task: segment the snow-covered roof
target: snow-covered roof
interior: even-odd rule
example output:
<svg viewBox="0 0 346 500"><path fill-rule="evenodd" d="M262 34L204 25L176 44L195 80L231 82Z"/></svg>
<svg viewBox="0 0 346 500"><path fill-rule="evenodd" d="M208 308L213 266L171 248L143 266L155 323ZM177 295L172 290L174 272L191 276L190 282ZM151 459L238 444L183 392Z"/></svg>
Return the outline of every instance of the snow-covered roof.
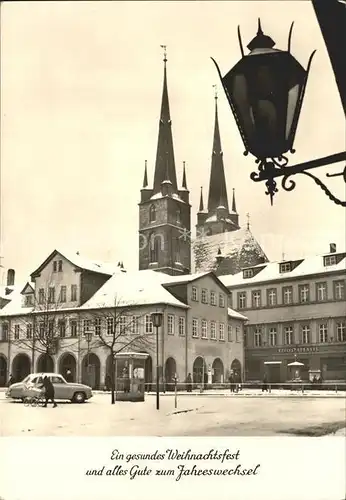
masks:
<svg viewBox="0 0 346 500"><path fill-rule="evenodd" d="M261 264L257 266L253 266L254 269L261 268L264 268L252 277L244 279L242 271L233 275L226 275L219 278L227 288L228 287L243 285L250 285L254 283L279 280L288 280L299 277L305 277L311 275L321 274L335 272L335 271L346 272L346 257L344 256L337 265L324 266L323 255L315 255L303 259L299 259L299 263L292 271L280 273L280 261ZM294 263L296 260L292 260Z"/></svg>
<svg viewBox="0 0 346 500"><path fill-rule="evenodd" d="M11 301L3 307L0 311L0 316L10 316L22 314L26 314L32 312L34 306L28 307L23 307L23 296L21 292L26 287L27 282L13 286L15 287L11 294L7 295L4 298Z"/></svg>
<svg viewBox="0 0 346 500"><path fill-rule="evenodd" d="M249 320L248 319L247 317L234 310L230 308L228 308L228 316L233 318L245 321Z"/></svg>
<svg viewBox="0 0 346 500"><path fill-rule="evenodd" d="M62 249L57 249L52 252L42 264L32 274L32 276L39 272L43 268L44 268L51 259L57 254L59 254L64 257L74 265L82 269L111 276L113 274L119 269L118 265L114 263L108 263L102 262L97 260L89 259L80 255L76 252L72 252L68 250Z"/></svg>
<svg viewBox="0 0 346 500"><path fill-rule="evenodd" d="M195 272L211 271L214 270L218 275L222 275L239 272L242 268L268 261L268 259L261 247L248 228L241 228L236 230L208 236L197 237L192 243L195 263ZM224 258L221 264L217 262L216 257L220 248L221 254Z"/></svg>
<svg viewBox="0 0 346 500"><path fill-rule="evenodd" d="M172 284L189 283L205 276L209 274L211 272L209 271L204 271L206 272L190 274L186 275L172 276L167 275L163 284L167 285Z"/></svg>
<svg viewBox="0 0 346 500"><path fill-rule="evenodd" d="M146 305L165 304L184 308L188 307L177 299L167 290L162 286L167 280L167 274L149 270L142 271L128 272L114 275L83 305L79 309L83 310L88 309L94 309L112 307L125 307Z"/></svg>

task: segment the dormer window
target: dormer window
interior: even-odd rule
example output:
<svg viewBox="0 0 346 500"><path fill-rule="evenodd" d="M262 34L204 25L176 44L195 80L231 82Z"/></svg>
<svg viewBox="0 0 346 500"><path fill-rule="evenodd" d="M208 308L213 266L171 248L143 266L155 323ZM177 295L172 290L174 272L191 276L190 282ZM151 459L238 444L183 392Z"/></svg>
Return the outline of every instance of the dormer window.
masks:
<svg viewBox="0 0 346 500"><path fill-rule="evenodd" d="M156 209L154 205L151 205L149 211L149 218L150 222L155 222L156 220Z"/></svg>
<svg viewBox="0 0 346 500"><path fill-rule="evenodd" d="M243 272L243 277L244 279L253 277L254 274L253 269L244 269Z"/></svg>
<svg viewBox="0 0 346 500"><path fill-rule="evenodd" d="M292 268L291 267L291 262L282 262L284 263L280 263L280 273L283 273L290 272Z"/></svg>
<svg viewBox="0 0 346 500"><path fill-rule="evenodd" d="M33 304L33 297L30 293L30 295L25 295L24 302L25 306L28 307L32 306Z"/></svg>
<svg viewBox="0 0 346 500"><path fill-rule="evenodd" d="M336 255L329 255L324 257L324 266L330 266L335 265L337 264Z"/></svg>

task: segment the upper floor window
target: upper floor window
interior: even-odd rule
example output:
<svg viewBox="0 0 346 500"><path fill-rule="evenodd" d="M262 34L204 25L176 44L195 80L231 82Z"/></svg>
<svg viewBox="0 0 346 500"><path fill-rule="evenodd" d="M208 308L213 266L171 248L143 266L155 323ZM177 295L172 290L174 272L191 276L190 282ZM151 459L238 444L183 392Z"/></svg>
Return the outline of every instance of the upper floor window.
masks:
<svg viewBox="0 0 346 500"><path fill-rule="evenodd" d="M128 327L126 319L127 319L126 316L122 315L119 318L117 326L117 333L118 335L122 335L127 334L129 330Z"/></svg>
<svg viewBox="0 0 346 500"><path fill-rule="evenodd" d="M205 304L209 303L208 302L208 293L207 289L202 289L201 302Z"/></svg>
<svg viewBox="0 0 346 500"><path fill-rule="evenodd" d="M198 319L194 318L192 320L192 337L196 338L197 336L198 338Z"/></svg>
<svg viewBox="0 0 346 500"><path fill-rule="evenodd" d="M149 314L145 316L145 333L148 334L152 334L153 332L153 326L152 319L150 314Z"/></svg>
<svg viewBox="0 0 346 500"><path fill-rule="evenodd" d="M53 272L62 272L62 260L57 260L59 261L53 261Z"/></svg>
<svg viewBox="0 0 346 500"><path fill-rule="evenodd" d="M240 342L241 341L240 334L240 327L237 326L236 329L236 342Z"/></svg>
<svg viewBox="0 0 346 500"><path fill-rule="evenodd" d="M274 288L272 288L267 290L267 302L269 306L273 306L277 305L277 290Z"/></svg>
<svg viewBox="0 0 346 500"><path fill-rule="evenodd" d="M269 342L270 346L276 346L277 344L277 329L275 327L271 327L269 330Z"/></svg>
<svg viewBox="0 0 346 500"><path fill-rule="evenodd" d="M210 336L211 334L210 338L213 340L216 340L216 323L213 319L210 323Z"/></svg>
<svg viewBox="0 0 346 500"><path fill-rule="evenodd" d="M307 284L302 284L304 285L299 285L299 297L300 303L305 303L309 302L309 285Z"/></svg>
<svg viewBox="0 0 346 500"><path fill-rule="evenodd" d="M292 304L293 302L293 287L291 286L286 286L282 288L283 294L283 303L286 305Z"/></svg>
<svg viewBox="0 0 346 500"><path fill-rule="evenodd" d="M31 323L27 323L26 334L26 338L28 339L32 339L33 333L33 324Z"/></svg>
<svg viewBox="0 0 346 500"><path fill-rule="evenodd" d="M284 337L285 343L286 345L290 345L293 344L293 326L285 326L284 329Z"/></svg>
<svg viewBox="0 0 346 500"><path fill-rule="evenodd" d="M149 221L151 222L155 222L156 220L156 209L154 205L151 205L149 211Z"/></svg>
<svg viewBox="0 0 346 500"><path fill-rule="evenodd" d="M256 327L254 333L254 341L255 347L261 347L262 343L262 329L260 327Z"/></svg>
<svg viewBox="0 0 346 500"><path fill-rule="evenodd" d="M333 283L334 287L334 299L337 300L344 300L345 298L345 282L342 280L338 281L334 281Z"/></svg>
<svg viewBox="0 0 346 500"><path fill-rule="evenodd" d="M39 326L39 338L42 339L45 337L45 323L42 321L40 321Z"/></svg>
<svg viewBox="0 0 346 500"><path fill-rule="evenodd" d="M30 293L29 295L25 295L25 306L28 307L32 306L33 304L33 297Z"/></svg>
<svg viewBox="0 0 346 500"><path fill-rule="evenodd" d="M70 322L70 336L73 337L77 337L77 320L73 319L71 319Z"/></svg>
<svg viewBox="0 0 346 500"><path fill-rule="evenodd" d="M131 332L134 334L139 334L140 327L139 326L139 316L135 315L132 316L131 327Z"/></svg>
<svg viewBox="0 0 346 500"><path fill-rule="evenodd" d="M39 289L38 298L38 302L40 305L44 304L44 289L42 288Z"/></svg>
<svg viewBox="0 0 346 500"><path fill-rule="evenodd" d="M280 272L280 273L284 273L292 271L291 270L291 262L282 262L284 263L280 263L280 268L279 266Z"/></svg>
<svg viewBox="0 0 346 500"><path fill-rule="evenodd" d="M71 301L77 301L77 285L71 285Z"/></svg>
<svg viewBox="0 0 346 500"><path fill-rule="evenodd" d="M326 323L319 325L319 342L322 343L326 343L328 339L328 328Z"/></svg>
<svg viewBox="0 0 346 500"><path fill-rule="evenodd" d="M336 265L337 262L336 257L335 255L324 256L324 266L327 266Z"/></svg>
<svg viewBox="0 0 346 500"><path fill-rule="evenodd" d="M243 272L243 278L249 278L253 277L254 274L253 269L244 269Z"/></svg>
<svg viewBox="0 0 346 500"><path fill-rule="evenodd" d="M65 303L66 301L66 286L62 285L60 288L60 301L61 303Z"/></svg>
<svg viewBox="0 0 346 500"><path fill-rule="evenodd" d="M219 326L219 340L224 341L225 339L225 327L224 323L220 323Z"/></svg>
<svg viewBox="0 0 346 500"><path fill-rule="evenodd" d="M179 334L180 336L184 336L185 334L185 317L179 317Z"/></svg>
<svg viewBox="0 0 346 500"><path fill-rule="evenodd" d="M239 292L238 295L238 309L242 309L246 308L246 292Z"/></svg>
<svg viewBox="0 0 346 500"><path fill-rule="evenodd" d="M210 301L211 305L216 306L217 304L216 298L216 294L215 291L211 291L210 294Z"/></svg>
<svg viewBox="0 0 346 500"><path fill-rule="evenodd" d="M101 334L101 327L102 323L101 318L95 318L94 322L95 334L96 336L100 336Z"/></svg>
<svg viewBox="0 0 346 500"><path fill-rule="evenodd" d="M219 307L220 307L224 308L225 306L225 298L224 294L220 293L219 296Z"/></svg>
<svg viewBox="0 0 346 500"><path fill-rule="evenodd" d="M192 299L193 301L197 301L198 299L198 294L197 287L193 286L192 289Z"/></svg>
<svg viewBox="0 0 346 500"><path fill-rule="evenodd" d="M316 283L316 295L317 301L326 301L327 299L327 284L326 282L322 282L320 283Z"/></svg>
<svg viewBox="0 0 346 500"><path fill-rule="evenodd" d="M305 344L309 344L310 342L310 329L309 325L303 325L301 328L301 333L302 343Z"/></svg>
<svg viewBox="0 0 346 500"><path fill-rule="evenodd" d="M91 320L87 319L86 318L83 322L83 335L85 335L91 332L92 322Z"/></svg>
<svg viewBox="0 0 346 500"><path fill-rule="evenodd" d="M50 303L54 303L55 301L55 288L53 287L49 287L48 292L48 302Z"/></svg>
<svg viewBox="0 0 346 500"><path fill-rule="evenodd" d="M58 272L62 272L62 260L59 260L58 263Z"/></svg>
<svg viewBox="0 0 346 500"><path fill-rule="evenodd" d="M207 321L203 319L201 323L201 337L204 339L208 338L207 337Z"/></svg>
<svg viewBox="0 0 346 500"><path fill-rule="evenodd" d="M114 331L114 318L112 317L108 317L107 320L107 334L109 335L113 335Z"/></svg>
<svg viewBox="0 0 346 500"><path fill-rule="evenodd" d="M253 308L257 308L261 307L261 291L257 290L252 292L252 306Z"/></svg>
<svg viewBox="0 0 346 500"><path fill-rule="evenodd" d="M346 323L345 321L341 321L336 323L336 334L337 342L345 342L346 340Z"/></svg>
<svg viewBox="0 0 346 500"><path fill-rule="evenodd" d="M1 333L1 340L3 341L7 341L8 339L8 335L9 327L8 323L4 323L2 324Z"/></svg>
<svg viewBox="0 0 346 500"><path fill-rule="evenodd" d="M168 314L167 319L168 330L168 334L173 335L174 335L174 315L170 314Z"/></svg>
<svg viewBox="0 0 346 500"><path fill-rule="evenodd" d="M17 341L19 339L20 333L20 325L18 324L16 324L14 328L14 337Z"/></svg>
<svg viewBox="0 0 346 500"><path fill-rule="evenodd" d="M64 338L66 335L66 323L64 319L59 319L58 322L58 330L60 338Z"/></svg>
<svg viewBox="0 0 346 500"><path fill-rule="evenodd" d="M228 342L232 342L232 334L233 332L232 325L228 324Z"/></svg>

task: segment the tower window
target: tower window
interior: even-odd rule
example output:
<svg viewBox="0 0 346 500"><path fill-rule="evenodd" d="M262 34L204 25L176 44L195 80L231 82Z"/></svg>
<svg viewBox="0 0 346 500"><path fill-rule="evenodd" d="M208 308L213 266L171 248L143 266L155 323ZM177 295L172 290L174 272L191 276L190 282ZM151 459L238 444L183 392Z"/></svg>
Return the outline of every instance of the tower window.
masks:
<svg viewBox="0 0 346 500"><path fill-rule="evenodd" d="M176 221L177 223L181 223L181 209L178 207L176 211Z"/></svg>
<svg viewBox="0 0 346 500"><path fill-rule="evenodd" d="M155 222L156 220L156 209L154 205L151 205L149 211L149 221L151 222Z"/></svg>
<svg viewBox="0 0 346 500"><path fill-rule="evenodd" d="M150 238L149 256L150 260L151 263L155 263L158 262L159 251L160 239L160 235L158 235L152 234Z"/></svg>

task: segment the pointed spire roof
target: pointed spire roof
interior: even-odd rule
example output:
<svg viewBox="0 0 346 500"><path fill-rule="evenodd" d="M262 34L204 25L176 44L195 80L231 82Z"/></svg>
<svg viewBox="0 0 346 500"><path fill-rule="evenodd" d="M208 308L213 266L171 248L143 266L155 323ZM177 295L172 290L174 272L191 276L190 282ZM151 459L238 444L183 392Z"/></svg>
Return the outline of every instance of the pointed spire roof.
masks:
<svg viewBox="0 0 346 500"><path fill-rule="evenodd" d="M183 165L183 175L182 184L182 188L187 189L186 173L185 162L184 160Z"/></svg>
<svg viewBox="0 0 346 500"><path fill-rule="evenodd" d="M167 82L167 70L166 65L167 61L166 46L161 46L164 50L164 70L163 87L158 139L153 190L154 188L154 194L160 192L162 182L166 180L171 181L173 188L177 191L177 185L175 163L174 156L173 139L172 135Z"/></svg>
<svg viewBox="0 0 346 500"><path fill-rule="evenodd" d="M199 212L203 212L204 211L203 194L203 187L201 186L200 198L199 211Z"/></svg>
<svg viewBox="0 0 346 500"><path fill-rule="evenodd" d="M145 160L145 166L144 175L143 184L143 188L147 188L148 187L148 183L147 166L147 160Z"/></svg>
<svg viewBox="0 0 346 500"><path fill-rule="evenodd" d="M224 169L223 158L218 119L217 94L215 91L215 122L214 129L213 146L211 168L209 188L208 207L208 213L215 212L218 206L222 206L229 210Z"/></svg>
<svg viewBox="0 0 346 500"><path fill-rule="evenodd" d="M232 206L232 211L233 213L237 213L236 205L235 196L235 189L233 188Z"/></svg>

